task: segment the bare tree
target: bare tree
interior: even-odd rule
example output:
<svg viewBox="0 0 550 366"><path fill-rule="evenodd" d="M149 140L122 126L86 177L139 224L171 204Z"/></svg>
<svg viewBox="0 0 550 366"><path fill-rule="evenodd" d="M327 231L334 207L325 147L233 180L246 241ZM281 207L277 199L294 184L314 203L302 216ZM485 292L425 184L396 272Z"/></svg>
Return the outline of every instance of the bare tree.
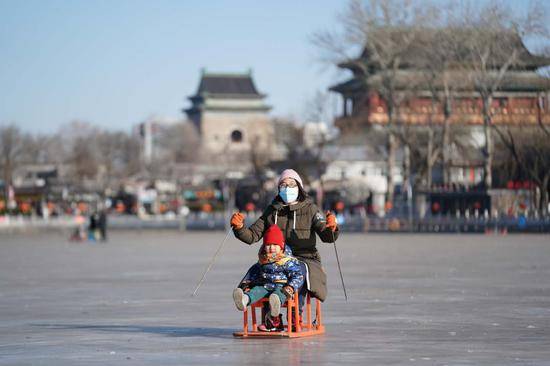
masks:
<svg viewBox="0 0 550 366"><path fill-rule="evenodd" d="M62 125L58 130L58 135L64 140L63 143L67 145L74 141L78 138L87 138L91 136L99 134L101 130L96 126L89 122L80 120L74 120Z"/></svg>
<svg viewBox="0 0 550 366"><path fill-rule="evenodd" d="M329 94L321 91L316 91L314 95L308 100L306 104L308 120L318 125L317 132L313 142L313 146L308 147L314 168L312 178L318 180L319 184L317 195L317 204L321 207L323 203L325 187L323 177L327 167L327 163L325 153L326 147L330 139L330 133L328 124L331 118L329 107ZM308 132L304 130L303 133Z"/></svg>
<svg viewBox="0 0 550 366"><path fill-rule="evenodd" d="M168 127L161 132L159 140L159 145L163 148L164 152L162 156L162 161L179 162L195 162L197 157L196 153L200 143L198 132L193 124L189 122L181 122Z"/></svg>
<svg viewBox="0 0 550 366"><path fill-rule="evenodd" d="M431 170L435 162L439 156L439 145L434 144L437 140L435 134L438 129L434 126L416 126L405 124L400 126L396 134L403 148L403 173L404 187L410 183L415 188L420 185L424 185L429 189L431 185Z"/></svg>
<svg viewBox="0 0 550 366"><path fill-rule="evenodd" d="M124 135L122 139L120 148L121 152L120 158L122 163L121 174L122 178L133 175L139 172L141 168L140 149L140 143L138 139L130 135Z"/></svg>
<svg viewBox="0 0 550 366"><path fill-rule="evenodd" d="M510 153L516 164L515 169L517 175L522 175L536 184L540 195L537 204L537 208L541 214L548 214L549 195L550 185L550 144L547 143L550 138L550 133L547 126L541 125L537 129L528 129L508 126L495 129L501 141Z"/></svg>
<svg viewBox="0 0 550 366"><path fill-rule="evenodd" d="M456 11L456 5L451 3L442 6L432 12L433 16L423 33L421 41L417 43L417 53L419 57L418 65L421 71L423 90L427 91L431 102L431 106L428 124L428 150L426 155L427 173L427 184L429 188L432 182L431 173L434 164L440 159L443 170L443 178L444 184L450 183L451 118L455 101L457 97L457 92L466 88L465 73L457 65L462 57L461 53L463 34L453 18ZM436 135L440 135L438 141L434 140Z"/></svg>
<svg viewBox="0 0 550 366"><path fill-rule="evenodd" d="M545 7L535 3L524 17L518 15L512 10L501 3L493 2L478 10L464 8L458 23L463 29L464 38L460 41L465 45L463 63L468 70L473 89L480 95L485 139L484 158L484 183L487 189L492 187L492 168L494 148L494 144L492 135L494 110L493 105L494 96L501 86L504 78L512 66L522 67L521 53L525 50L521 39L527 36L547 33L545 23Z"/></svg>
<svg viewBox="0 0 550 366"><path fill-rule="evenodd" d="M90 143L90 139L85 137L77 137L73 142L71 156L69 160L72 166L72 172L75 180L81 187L85 186L86 180L91 180L96 178L98 171L98 165L94 151L94 146Z"/></svg>
<svg viewBox="0 0 550 366"><path fill-rule="evenodd" d="M21 132L16 125L0 126L0 166L3 180L6 182L4 195L7 199L8 189L11 184L13 171L21 164L62 164L68 166L69 170L63 170L68 183L72 183L81 187L103 190L108 187L118 186L121 179L136 173L141 169L139 140L130 134L119 131L109 131L100 129L87 122L73 121L61 127L57 133L32 135Z"/></svg>
<svg viewBox="0 0 550 366"><path fill-rule="evenodd" d="M547 143L550 138L550 126L543 119L542 114L539 113L537 120L537 125L526 128L511 126L504 126L492 125L499 138L498 141L502 144L510 155L514 163L513 167L509 159L506 160L503 165L509 169L511 177L522 175L536 184L539 195L535 197L535 204L541 214L545 215L549 215L550 187L550 144ZM547 68L540 72L546 85L546 89L550 90L550 70ZM545 104L543 100L544 93L538 97L538 108L541 113L545 108ZM550 50L548 49L543 52L547 57L550 53Z"/></svg>
<svg viewBox="0 0 550 366"><path fill-rule="evenodd" d="M311 98L306 101L306 117L307 121L316 122L322 122L327 123L330 121L331 117L329 113L330 112L328 107L329 103L329 93L317 90Z"/></svg>
<svg viewBox="0 0 550 366"><path fill-rule="evenodd" d="M305 184L309 184L311 179L309 174L307 174L310 168L311 160L308 150L305 146L304 139L304 130L302 126L298 125L296 121L290 118L280 118L272 120L275 134L274 139L275 143L284 148L284 156L279 156L278 159L270 162L270 167L275 170L280 170L288 168L292 168L299 172Z"/></svg>
<svg viewBox="0 0 550 366"><path fill-rule="evenodd" d="M102 130L87 122L74 121L62 127L57 135L52 136L48 146L48 156L53 159L70 165L71 179L82 186L87 182L94 180L98 188L104 189L118 185L120 179L137 172L140 168L139 155L139 141L125 132ZM52 149L52 144L59 144L63 146L62 150ZM61 160L55 153L64 153L65 157Z"/></svg>
<svg viewBox="0 0 550 366"><path fill-rule="evenodd" d="M12 184L12 175L14 170L20 161L23 150L23 146L22 142L24 137L22 133L15 124L4 126L0 126L0 142L1 164L3 173L4 189L4 199L7 205L9 201L9 190Z"/></svg>
<svg viewBox="0 0 550 366"><path fill-rule="evenodd" d="M63 164L69 160L71 144L66 141L59 132L52 134L39 134L34 137L34 145L32 154L35 156L34 162L39 163L44 163Z"/></svg>
<svg viewBox="0 0 550 366"><path fill-rule="evenodd" d="M93 148L94 157L97 162L100 174L99 176L103 189L110 187L115 187L119 185L121 179L138 171L140 167L139 150L139 141L126 133L119 131L100 131L90 136L90 143Z"/></svg>
<svg viewBox="0 0 550 366"><path fill-rule="evenodd" d="M387 197L388 201L392 201L394 193L394 182L395 158L397 147L396 131L399 123L399 107L408 96L398 84L403 81L403 74L400 69L407 63L408 51L417 38L422 25L429 16L424 7L407 0L352 0L338 19L342 29L341 34L327 31L314 34L313 43L325 52L323 59L335 62L346 63L363 75L366 83L368 78L368 87L377 91L381 98L385 103L387 111L387 183L388 188ZM355 57L358 51L363 51L360 58ZM377 76L369 78L373 73Z"/></svg>
<svg viewBox="0 0 550 366"><path fill-rule="evenodd" d="M250 135L250 146L249 159L251 163L253 172L257 180L260 184L261 187L264 182L264 174L267 167L271 158L271 144L267 143L263 143L258 135Z"/></svg>
<svg viewBox="0 0 550 366"><path fill-rule="evenodd" d="M113 179L114 171L119 161L120 145L120 137L119 133L111 133L106 131L102 131L93 137L95 159L102 174L100 177L102 188L105 189L109 186L110 181Z"/></svg>

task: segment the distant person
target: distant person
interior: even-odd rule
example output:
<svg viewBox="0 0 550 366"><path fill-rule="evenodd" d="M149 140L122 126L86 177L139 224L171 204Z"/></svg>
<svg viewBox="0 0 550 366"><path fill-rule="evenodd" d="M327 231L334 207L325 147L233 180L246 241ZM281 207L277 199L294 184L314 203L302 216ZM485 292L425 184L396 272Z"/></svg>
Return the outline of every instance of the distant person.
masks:
<svg viewBox="0 0 550 366"><path fill-rule="evenodd" d="M304 190L302 180L296 171L289 169L283 171L278 180L278 193L271 203L265 210L259 219L248 228L244 224L244 216L240 213L235 213L231 219L231 226L236 237L249 245L260 240L271 225L276 225L282 230L285 242L290 248L294 257L306 263L309 277L308 286L300 291L300 312L308 289L314 297L324 301L327 295L326 275L321 262L321 258L316 247L316 233L323 242L330 243L338 238L339 231L334 214L327 211L324 216Z"/></svg>
<svg viewBox="0 0 550 366"><path fill-rule="evenodd" d="M263 298L269 297L269 310L258 329L262 331L279 331L284 329L281 314L281 305L285 303L287 299L298 293L304 282L304 276L299 261L284 252L285 246L283 234L277 225L272 225L266 231L263 237L263 244L258 254L259 260L248 271L238 288L234 289L233 296L237 309L242 311L248 306Z"/></svg>
<svg viewBox="0 0 550 366"><path fill-rule="evenodd" d="M69 239L71 241L78 241L76 242L84 241L88 238L87 237L85 226L85 218L79 215L75 217L75 222L77 225L73 231Z"/></svg>
<svg viewBox="0 0 550 366"><path fill-rule="evenodd" d="M99 214L98 219L98 227L100 232L100 236L102 241L107 241L107 214L105 209L102 209Z"/></svg>
<svg viewBox="0 0 550 366"><path fill-rule="evenodd" d="M98 231L98 222L99 220L98 215L96 212L92 212L89 219L88 234L88 240L92 241L96 241L99 234Z"/></svg>

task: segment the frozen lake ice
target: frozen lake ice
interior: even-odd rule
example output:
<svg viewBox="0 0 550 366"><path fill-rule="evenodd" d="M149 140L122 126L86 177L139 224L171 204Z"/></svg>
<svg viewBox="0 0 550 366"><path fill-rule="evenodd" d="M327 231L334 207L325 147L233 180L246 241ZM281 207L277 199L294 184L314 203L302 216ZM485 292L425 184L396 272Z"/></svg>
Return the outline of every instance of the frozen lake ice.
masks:
<svg viewBox="0 0 550 366"><path fill-rule="evenodd" d="M231 291L246 270L256 259L258 244L250 247L231 236L195 298L190 296L196 283L225 235L222 231L209 233L165 231L113 231L109 243L72 243L67 241L67 235L55 232L0 236L0 365L92 365L148 365L297 364L390 365L550 365L550 235L485 236L481 235L406 235L343 234L337 244L349 298L346 303L342 291L333 248L324 242L318 244L329 279L329 299L322 305L327 334L319 337L295 339L234 339L231 334L242 325L242 314L233 307Z"/></svg>

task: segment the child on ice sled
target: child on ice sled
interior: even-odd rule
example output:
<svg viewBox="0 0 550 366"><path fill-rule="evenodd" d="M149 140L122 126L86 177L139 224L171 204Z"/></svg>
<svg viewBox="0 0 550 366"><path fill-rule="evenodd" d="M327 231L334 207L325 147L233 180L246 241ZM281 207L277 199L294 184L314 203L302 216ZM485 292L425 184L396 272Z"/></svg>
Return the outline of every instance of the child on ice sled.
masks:
<svg viewBox="0 0 550 366"><path fill-rule="evenodd" d="M266 231L263 237L263 244L259 252L259 261L250 268L238 288L233 291L233 299L238 310L243 311L248 306L265 297L269 297L269 311L263 324L257 328L261 331L278 331L283 330L282 317L280 312L281 306L285 301L300 289L304 282L304 277L298 260L285 253L285 245L282 232L277 225L271 225Z"/></svg>

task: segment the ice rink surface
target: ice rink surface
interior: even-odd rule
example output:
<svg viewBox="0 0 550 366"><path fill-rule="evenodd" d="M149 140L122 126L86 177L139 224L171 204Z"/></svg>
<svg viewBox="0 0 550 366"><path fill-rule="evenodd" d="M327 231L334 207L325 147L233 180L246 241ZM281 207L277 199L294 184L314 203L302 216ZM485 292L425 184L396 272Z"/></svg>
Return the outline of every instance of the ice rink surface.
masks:
<svg viewBox="0 0 550 366"><path fill-rule="evenodd" d="M230 237L196 297L189 296L225 234L221 232L203 233L180 233L173 231L112 232L109 243L70 243L62 233L41 233L22 235L0 235L0 365L336 365L550 365L550 236L524 235L494 236L472 235L379 235L343 234L337 243L349 297L348 303L344 300L333 249L330 244L318 243L329 280L329 297L323 305L326 334L319 337L295 339L234 339L231 334L242 325L242 314L236 311L231 296L232 290L248 267L257 259L258 243L251 247Z"/></svg>

